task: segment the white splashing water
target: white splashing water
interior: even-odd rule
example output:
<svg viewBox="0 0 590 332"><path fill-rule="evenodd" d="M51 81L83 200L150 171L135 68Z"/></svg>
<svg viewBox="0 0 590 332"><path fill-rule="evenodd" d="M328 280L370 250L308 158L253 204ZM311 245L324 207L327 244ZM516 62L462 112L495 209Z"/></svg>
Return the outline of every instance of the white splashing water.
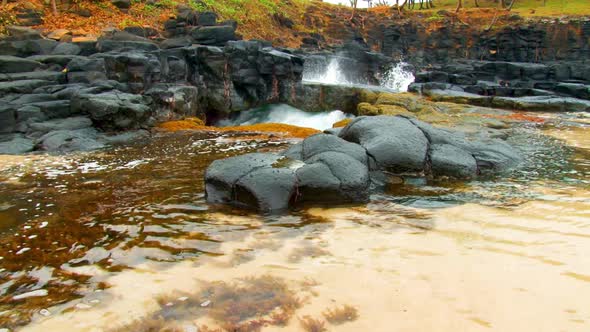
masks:
<svg viewBox="0 0 590 332"><path fill-rule="evenodd" d="M310 82L327 84L344 85L348 85L353 83L348 81L342 71L340 67L340 61L336 58L331 58L330 62L329 62L327 67L323 68L313 68L313 69L304 71L303 76L303 80Z"/></svg>
<svg viewBox="0 0 590 332"><path fill-rule="evenodd" d="M340 60L335 57L330 59L328 66L317 65L306 68L303 74L303 81L317 83L339 85L353 85L355 83L347 79L341 68ZM412 72L407 70L408 64L404 62L400 62L391 66L381 77L379 86L385 88L398 92L406 92L410 84L414 82L415 78ZM363 82L357 82L356 81L356 85L370 85L368 84L358 84Z"/></svg>
<svg viewBox="0 0 590 332"><path fill-rule="evenodd" d="M405 69L408 63L400 62L393 66L389 70L385 72L380 82L380 86L386 88L393 90L397 92L404 92L408 91L409 85L414 82L415 78L412 72Z"/></svg>
<svg viewBox="0 0 590 332"><path fill-rule="evenodd" d="M222 120L216 125L223 126L227 126L248 125L260 123L277 123L293 125L302 127L313 128L319 130L324 130L332 127L334 123L349 117L353 117L352 115L348 115L339 110L328 112L305 112L291 106L284 104L276 104L261 108L240 113L237 118L229 120Z"/></svg>

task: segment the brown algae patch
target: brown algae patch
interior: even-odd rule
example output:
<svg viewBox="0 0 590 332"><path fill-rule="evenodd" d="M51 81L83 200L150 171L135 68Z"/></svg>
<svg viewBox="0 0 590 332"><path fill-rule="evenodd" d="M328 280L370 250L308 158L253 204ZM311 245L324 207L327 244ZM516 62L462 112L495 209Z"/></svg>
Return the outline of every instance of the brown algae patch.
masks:
<svg viewBox="0 0 590 332"><path fill-rule="evenodd" d="M325 322L320 319L317 319L307 315L306 316L300 317L299 320L300 324L304 331L309 332L320 332L327 331L326 327L325 326Z"/></svg>
<svg viewBox="0 0 590 332"><path fill-rule="evenodd" d="M243 278L230 283L222 282L208 282L197 292L193 294L172 294L158 298L160 309L148 317L133 322L111 331L177 331L179 321L194 321L201 318L207 318L207 326L215 325L211 328L200 325L199 331L207 330L212 331L258 331L265 326L286 326L297 309L301 307L302 301L283 279L268 275Z"/></svg>
<svg viewBox="0 0 590 332"><path fill-rule="evenodd" d="M358 319L358 310L354 307L350 305L342 305L344 306L327 309L322 313L326 320L332 324L338 325Z"/></svg>

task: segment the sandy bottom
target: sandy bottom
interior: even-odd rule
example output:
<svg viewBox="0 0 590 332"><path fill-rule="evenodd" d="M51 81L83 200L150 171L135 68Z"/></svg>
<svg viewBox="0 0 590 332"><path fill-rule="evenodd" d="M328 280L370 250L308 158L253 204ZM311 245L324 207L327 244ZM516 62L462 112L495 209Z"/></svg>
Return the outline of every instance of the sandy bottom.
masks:
<svg viewBox="0 0 590 332"><path fill-rule="evenodd" d="M245 277L271 275L281 279L298 291L304 303L295 316L309 315L321 319L323 310L339 305L351 305L358 309L358 319L341 325L325 325L331 331L588 331L590 321L590 191L548 191L542 200L532 201L513 209L496 208L470 204L431 211L414 210L389 203L356 208L310 209L308 214L330 219L327 223L313 224L290 234L275 232L269 227L258 230L243 240L223 243L222 251L227 254L198 264L188 261L167 265L163 270L161 264L146 264L135 269L119 273L105 280L113 287L82 299L76 309L64 314L39 319L22 331L63 331L66 326L79 331L100 331L144 317L159 308L157 297L180 291L191 292L207 281L232 281ZM301 331L298 319L294 317L286 327L267 326L263 331ZM215 325L206 317L185 320L185 331L204 323ZM102 273L84 268L83 273ZM299 286L306 283L312 286L304 290Z"/></svg>

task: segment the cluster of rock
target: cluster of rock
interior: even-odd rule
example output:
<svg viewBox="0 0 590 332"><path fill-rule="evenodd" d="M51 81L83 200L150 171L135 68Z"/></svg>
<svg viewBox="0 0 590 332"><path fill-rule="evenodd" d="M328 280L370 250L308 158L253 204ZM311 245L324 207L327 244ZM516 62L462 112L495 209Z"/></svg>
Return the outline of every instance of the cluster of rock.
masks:
<svg viewBox="0 0 590 332"><path fill-rule="evenodd" d="M10 36L0 41L0 153L23 153L34 150L61 151L94 149L108 143L105 133L151 128L157 122L187 116L205 117L205 113L216 115L276 102L288 102L294 99L300 87L304 58L273 48L269 43L258 41L235 41L235 25L215 25L215 15L203 13L196 17L196 24L208 24L187 27L188 35L166 39L155 40L141 36L147 32L140 28L123 31L111 31L97 40L76 40L60 42L43 36L36 30L20 27L10 27Z"/></svg>
<svg viewBox="0 0 590 332"><path fill-rule="evenodd" d="M534 63L492 61L472 61L464 60L448 64L433 66L427 70L416 74L416 82L410 86L410 91L422 93L437 101L445 101L491 107L535 111L590 111L590 64L567 62L548 63L544 64Z"/></svg>
<svg viewBox="0 0 590 332"><path fill-rule="evenodd" d="M233 204L265 211L281 210L299 202L327 202L342 203L367 201L374 183L382 181L386 174L420 174L430 176L446 176L456 178L471 178L487 172L496 173L506 171L519 163L520 157L508 144L498 140L488 140L470 141L460 133L434 127L424 122L400 116L376 116L372 117L358 117L341 130L311 136L280 154L262 153L247 154L214 161L206 171L205 182L208 202Z"/></svg>

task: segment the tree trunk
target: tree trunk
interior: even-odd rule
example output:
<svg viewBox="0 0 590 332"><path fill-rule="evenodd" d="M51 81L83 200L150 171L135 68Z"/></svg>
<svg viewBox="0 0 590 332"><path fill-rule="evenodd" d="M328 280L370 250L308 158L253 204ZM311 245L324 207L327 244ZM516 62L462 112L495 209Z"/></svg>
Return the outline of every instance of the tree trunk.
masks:
<svg viewBox="0 0 590 332"><path fill-rule="evenodd" d="M350 19L350 21L351 19L352 21L355 16L357 7L358 0L351 0L352 12Z"/></svg>
<svg viewBox="0 0 590 332"><path fill-rule="evenodd" d="M516 0L512 0L509 7L508 6L508 11L511 11Z"/></svg>
<svg viewBox="0 0 590 332"><path fill-rule="evenodd" d="M462 0L457 0L457 6L455 12L456 13L460 12L459 11L462 7Z"/></svg>
<svg viewBox="0 0 590 332"><path fill-rule="evenodd" d="M58 13L57 7L56 0L51 0L52 11L54 15L57 15Z"/></svg>
<svg viewBox="0 0 590 332"><path fill-rule="evenodd" d="M474 3L476 7L480 7L479 6L478 0L474 0Z"/></svg>

